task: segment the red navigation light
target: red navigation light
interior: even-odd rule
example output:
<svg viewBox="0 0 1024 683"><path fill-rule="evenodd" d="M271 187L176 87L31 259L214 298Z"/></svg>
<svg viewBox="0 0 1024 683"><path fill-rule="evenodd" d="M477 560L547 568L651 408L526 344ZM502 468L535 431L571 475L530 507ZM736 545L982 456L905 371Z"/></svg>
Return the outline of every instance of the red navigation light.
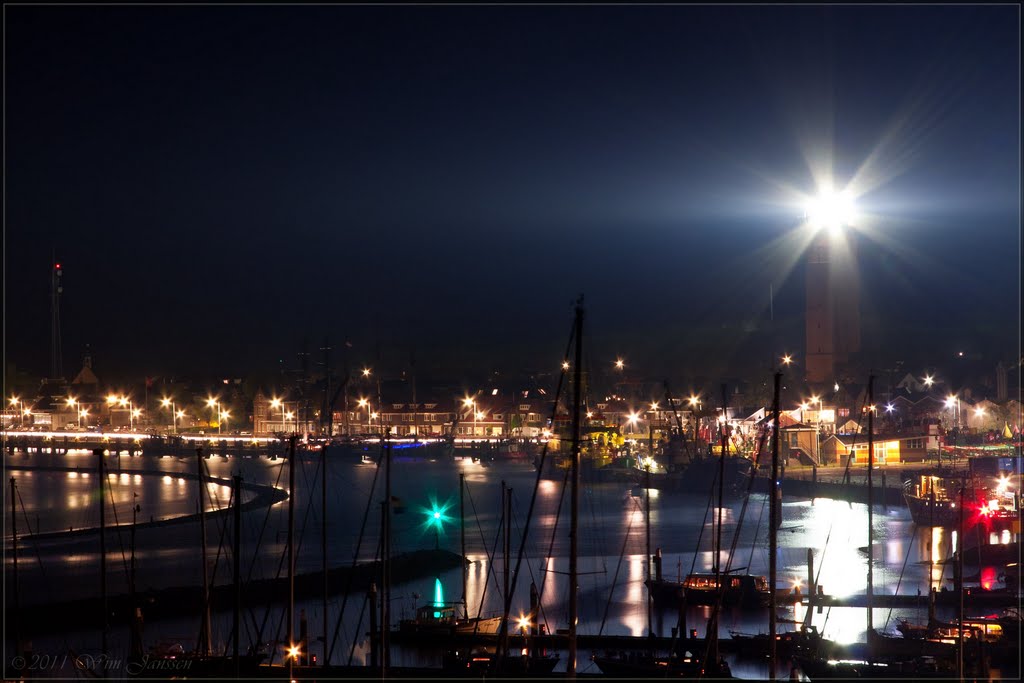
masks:
<svg viewBox="0 0 1024 683"><path fill-rule="evenodd" d="M61 265L60 263L56 263L55 265L55 269L59 270L61 269Z"/></svg>

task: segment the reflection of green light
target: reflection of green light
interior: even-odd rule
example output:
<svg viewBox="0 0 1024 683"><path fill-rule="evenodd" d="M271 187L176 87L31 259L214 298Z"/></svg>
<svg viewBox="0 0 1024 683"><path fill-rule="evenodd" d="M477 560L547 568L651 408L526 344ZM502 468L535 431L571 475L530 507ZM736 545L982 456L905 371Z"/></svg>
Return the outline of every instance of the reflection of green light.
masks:
<svg viewBox="0 0 1024 683"><path fill-rule="evenodd" d="M438 608L443 606L443 592L442 585L439 578L435 578L434 597L434 606ZM435 617L439 617L441 615L437 612L435 612Z"/></svg>

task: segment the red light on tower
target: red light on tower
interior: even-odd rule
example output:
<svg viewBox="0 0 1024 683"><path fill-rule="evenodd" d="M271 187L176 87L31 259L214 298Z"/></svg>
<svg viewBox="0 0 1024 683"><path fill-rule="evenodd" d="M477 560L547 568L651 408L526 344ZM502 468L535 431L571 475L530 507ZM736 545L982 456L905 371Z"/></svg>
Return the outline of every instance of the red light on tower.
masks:
<svg viewBox="0 0 1024 683"><path fill-rule="evenodd" d="M56 263L55 265L55 269L58 270L62 269L61 268L61 264L60 263Z"/></svg>

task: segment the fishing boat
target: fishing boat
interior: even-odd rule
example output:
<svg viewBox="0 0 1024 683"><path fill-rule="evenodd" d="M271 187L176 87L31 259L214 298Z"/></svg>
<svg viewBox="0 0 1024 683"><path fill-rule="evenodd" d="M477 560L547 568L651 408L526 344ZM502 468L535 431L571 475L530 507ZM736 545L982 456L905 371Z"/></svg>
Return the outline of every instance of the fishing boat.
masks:
<svg viewBox="0 0 1024 683"><path fill-rule="evenodd" d="M916 478L904 482L904 497L914 522L919 525L952 528L958 527L961 523L959 487L964 475L951 473L947 470L939 470L919 474ZM965 492L963 504L966 508L962 518L965 530L980 524L987 528L998 530L1019 528L1020 511L1019 506L1019 493L1012 484L1013 478L1006 473L996 477L982 476L971 477L973 484Z"/></svg>
<svg viewBox="0 0 1024 683"><path fill-rule="evenodd" d="M825 679L841 679L870 678L887 680L897 678L904 679L937 678L948 679L956 676L956 671L945 662L935 658L926 656L896 661L884 662L850 659L830 659L807 657L797 655L792 658L795 665L812 680Z"/></svg>
<svg viewBox="0 0 1024 683"><path fill-rule="evenodd" d="M777 656L790 658L798 654L814 657L835 658L841 653L842 648L832 641L822 637L814 625L802 625L797 629L776 633L776 650ZM742 656L759 658L769 655L770 637L767 633L749 634L730 630L730 636L737 646L736 651Z"/></svg>
<svg viewBox="0 0 1024 683"><path fill-rule="evenodd" d="M715 573L691 573L681 582L656 577L645 582L656 606L661 607L677 606L681 603L687 605L711 606L719 603L723 606L750 609L760 609L768 606L770 597L770 588L766 577L762 576L729 572L717 577ZM720 579L724 588L719 587Z"/></svg>

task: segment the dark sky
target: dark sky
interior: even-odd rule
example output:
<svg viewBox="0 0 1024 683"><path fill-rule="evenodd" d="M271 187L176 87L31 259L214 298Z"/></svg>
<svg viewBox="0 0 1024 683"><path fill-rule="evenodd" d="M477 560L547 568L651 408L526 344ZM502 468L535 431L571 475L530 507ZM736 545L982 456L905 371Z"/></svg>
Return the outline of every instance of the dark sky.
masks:
<svg viewBox="0 0 1024 683"><path fill-rule="evenodd" d="M640 370L695 366L697 354L734 355L744 336L766 324L771 286L776 320L789 345L800 344L803 277L794 246L803 207L795 192L812 195L824 168L841 188L854 180L866 230L857 236L867 345L882 361L907 353L943 355L962 345L994 358L1015 356L1019 318L1019 8L1007 6L677 7L4 6L6 107L5 334L7 361L44 375L49 367L49 266L54 249L65 270L62 309L65 370L73 375L86 342L92 345L100 374L180 372L239 374L293 361L303 338L351 340L353 361L373 360L377 343L396 359L412 348L421 366L535 367L562 354L576 294L585 292L594 359L623 355Z"/></svg>

